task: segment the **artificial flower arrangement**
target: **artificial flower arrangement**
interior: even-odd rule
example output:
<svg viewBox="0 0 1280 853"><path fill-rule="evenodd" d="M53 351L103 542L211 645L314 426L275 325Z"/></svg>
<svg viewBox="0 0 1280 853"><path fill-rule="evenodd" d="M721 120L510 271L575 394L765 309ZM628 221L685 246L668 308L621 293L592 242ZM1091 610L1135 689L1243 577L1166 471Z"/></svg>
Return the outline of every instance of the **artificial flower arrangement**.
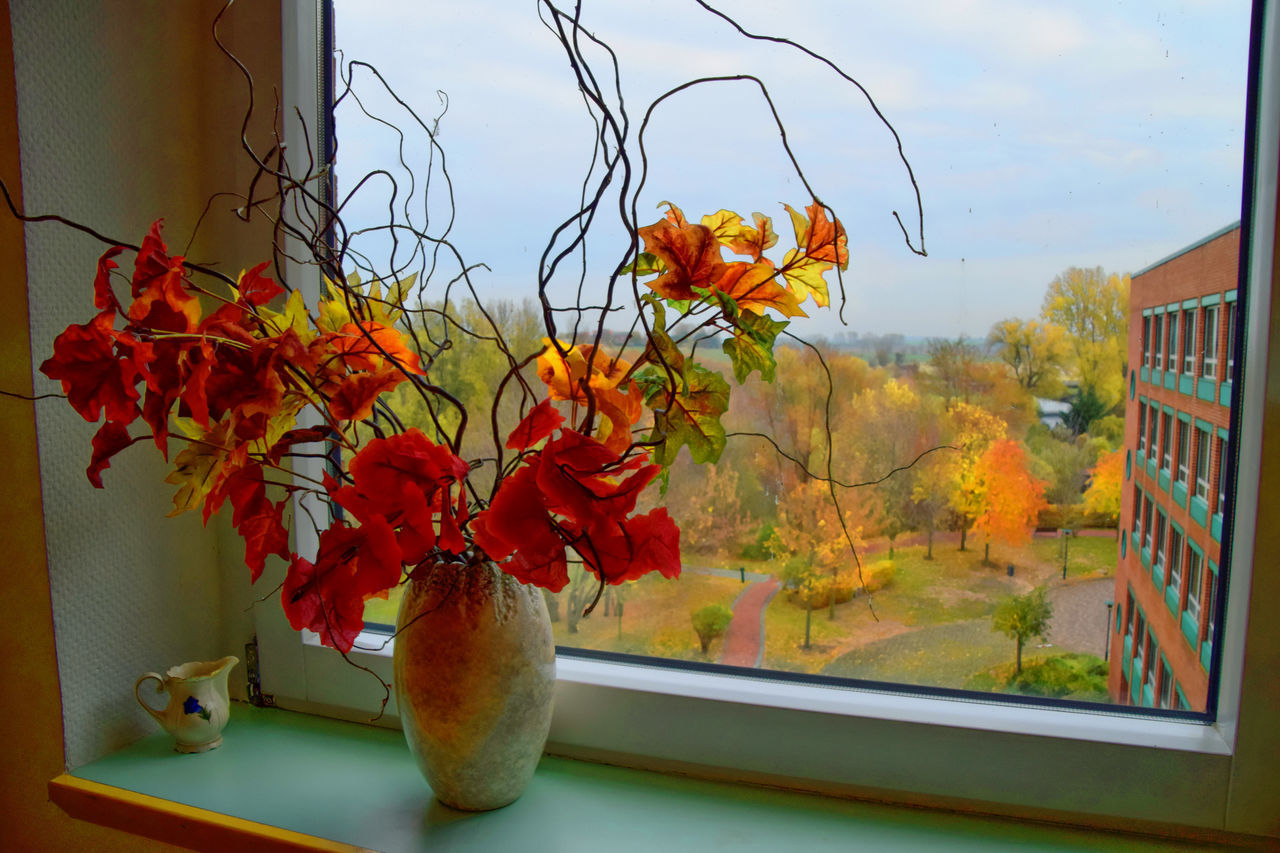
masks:
<svg viewBox="0 0 1280 853"><path fill-rule="evenodd" d="M635 354L547 337L539 353L506 353L512 366L493 396L495 412L505 388L532 358L544 389L505 436L486 459L459 456L463 429L405 427L373 416L388 394L405 382L439 402L457 402L432 382L432 362L414 336L403 288L336 274L315 308L266 274L267 262L216 285L219 276L168 253L158 220L137 249L126 299L118 295L120 245L100 257L92 287L95 316L59 334L41 372L60 383L72 407L89 422L100 421L86 474L96 488L118 452L149 439L168 460L173 440L179 448L166 481L177 486L172 515L199 509L205 521L226 504L245 545L245 561L255 582L272 554L288 562L280 600L293 628L313 630L323 643L347 653L363 626L364 603L398 585L423 565L491 560L520 582L558 591L569 582L568 562L577 561L603 584L618 584L655 571L671 579L680 573L679 529L663 507L636 513L637 497L685 446L697 462L715 461L726 440L720 417L728 408L728 381L696 360L687 342L700 329L719 332L739 384L755 371L772 381L774 343L787 322L768 315L803 316L802 303L828 304L827 273L849 262L844 228L815 201L802 213L788 207L796 242L779 264L764 256L779 241L769 218L755 213L752 226L726 209L691 223L674 204L658 222L637 230L644 247L624 271L648 290L638 300L646 330ZM287 527L289 498L307 492L333 508L314 558L294 552ZM317 453L338 461L317 481L292 471L291 459ZM474 472L486 468L488 493L476 487ZM361 442L360 423L370 424L376 436Z"/></svg>

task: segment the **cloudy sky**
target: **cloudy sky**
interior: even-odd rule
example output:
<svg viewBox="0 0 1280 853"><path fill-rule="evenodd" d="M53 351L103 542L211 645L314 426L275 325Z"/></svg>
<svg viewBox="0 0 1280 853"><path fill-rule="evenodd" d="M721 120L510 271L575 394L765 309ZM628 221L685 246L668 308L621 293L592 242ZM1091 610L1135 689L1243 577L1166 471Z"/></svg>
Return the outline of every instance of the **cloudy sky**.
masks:
<svg viewBox="0 0 1280 853"><path fill-rule="evenodd" d="M1163 9L1153 2L1037 2L1033 0L907 0L897 3L790 0L742 0L725 8L748 30L787 36L830 58L867 88L899 133L923 195L926 259L908 250L890 211L898 210L914 237L918 228L913 190L892 138L857 91L826 68L783 46L748 42L690 0L583 0L583 25L615 49L634 126L653 97L692 77L749 73L764 79L788 128L788 137L811 183L846 224L851 243L846 329L862 332L982 337L999 318L1037 314L1046 283L1067 266L1101 266L1112 272L1133 272L1239 218L1249 4L1243 0L1182 0ZM450 108L438 127L453 184L458 216L450 234L468 262L489 264L474 280L499 298L532 295L538 259L553 227L574 210L595 133L558 44L539 22L534 0L431 2L413 0L338 0L336 37L344 58L371 61L425 120L440 112L439 90L447 93ZM767 108L754 86L720 83L674 97L656 113L645 140L652 166L638 205L643 223L668 198L693 218L722 208L773 215L784 244L791 234L781 202L800 207L809 201L789 165ZM348 110L339 116L340 180L397 159L393 138ZM595 236L586 282L598 283L626 244L606 221ZM375 221L387 205L386 181L374 181L345 212L348 222ZM796 325L807 337L841 331L834 309ZM366 72L356 69L358 89L371 109L390 111ZM422 175L425 139L411 132L406 147ZM440 233L443 209L431 204L429 232Z"/></svg>

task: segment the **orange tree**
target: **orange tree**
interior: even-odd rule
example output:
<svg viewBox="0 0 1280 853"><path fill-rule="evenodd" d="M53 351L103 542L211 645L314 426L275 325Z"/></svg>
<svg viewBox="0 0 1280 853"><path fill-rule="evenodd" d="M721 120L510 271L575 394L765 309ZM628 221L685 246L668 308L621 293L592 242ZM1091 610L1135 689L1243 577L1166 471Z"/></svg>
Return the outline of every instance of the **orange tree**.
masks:
<svg viewBox="0 0 1280 853"><path fill-rule="evenodd" d="M1018 443L1008 439L1001 439L992 443L977 461L974 472L981 495L981 509L974 519L974 528L985 535L984 562L990 562L990 543L993 538L1010 545L1017 545L1029 540L1038 514L1047 504L1044 494L1047 483L1034 477L1028 469L1026 453Z"/></svg>

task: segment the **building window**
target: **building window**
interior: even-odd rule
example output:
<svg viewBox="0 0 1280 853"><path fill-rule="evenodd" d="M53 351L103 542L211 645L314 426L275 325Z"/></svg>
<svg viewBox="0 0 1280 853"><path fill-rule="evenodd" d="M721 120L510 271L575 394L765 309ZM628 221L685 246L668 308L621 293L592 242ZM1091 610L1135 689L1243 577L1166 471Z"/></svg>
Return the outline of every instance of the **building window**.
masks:
<svg viewBox="0 0 1280 853"><path fill-rule="evenodd" d="M1190 450L1190 443L1189 432L1191 428L1189 423L1179 421L1177 431L1177 450L1178 464L1176 481L1185 486L1189 480Z"/></svg>
<svg viewBox="0 0 1280 853"><path fill-rule="evenodd" d="M1234 371L1234 356L1237 313L1237 306L1235 302L1229 302L1226 306L1226 374L1224 381L1231 382Z"/></svg>
<svg viewBox="0 0 1280 853"><path fill-rule="evenodd" d="M1187 565L1186 594L1184 609L1194 623L1198 625L1200 613L1200 604L1202 581L1203 560L1200 554L1193 548L1188 548Z"/></svg>
<svg viewBox="0 0 1280 853"><path fill-rule="evenodd" d="M1145 456L1146 436L1145 437L1147 410L1146 404L1139 402L1138 408L1137 447L1137 452L1140 457Z"/></svg>
<svg viewBox="0 0 1280 853"><path fill-rule="evenodd" d="M1195 371L1195 310L1187 310L1182 312L1183 323L1182 336L1182 347L1183 357L1182 374L1193 375Z"/></svg>
<svg viewBox="0 0 1280 853"><path fill-rule="evenodd" d="M1154 370L1162 370L1164 365L1164 345L1163 340L1164 318L1164 314L1158 314L1153 317L1153 352L1154 360L1152 366Z"/></svg>
<svg viewBox="0 0 1280 853"><path fill-rule="evenodd" d="M1222 515L1225 510L1226 476L1225 453L1225 442L1220 436L1216 440L1218 467L1216 514Z"/></svg>
<svg viewBox="0 0 1280 853"><path fill-rule="evenodd" d="M1153 404L1150 409L1148 420L1148 455L1149 459L1154 460L1158 458L1158 440L1157 431L1159 418L1157 417L1158 411L1157 407Z"/></svg>
<svg viewBox="0 0 1280 853"><path fill-rule="evenodd" d="M1179 326L1177 313L1168 313L1167 318L1167 326L1166 343L1167 355L1166 362L1169 370L1176 373L1179 365L1178 350L1178 336Z"/></svg>
<svg viewBox="0 0 1280 853"><path fill-rule="evenodd" d="M1142 320L1141 337L1141 366L1146 367L1150 366L1151 358L1152 342L1151 338L1152 330L1152 318L1149 316L1144 316Z"/></svg>
<svg viewBox="0 0 1280 853"><path fill-rule="evenodd" d="M1167 586L1174 591L1175 596L1181 594L1181 577L1183 542L1182 534L1170 525L1169 538L1169 559L1167 579Z"/></svg>
<svg viewBox="0 0 1280 853"><path fill-rule="evenodd" d="M1173 694L1174 678L1170 667L1167 661L1161 661L1161 674L1159 707L1164 708L1173 708Z"/></svg>
<svg viewBox="0 0 1280 853"><path fill-rule="evenodd" d="M1212 568L1208 573L1208 580L1204 600L1204 606L1206 626L1204 637L1204 642L1211 645L1214 641L1216 616L1215 609L1217 595L1218 575Z"/></svg>
<svg viewBox="0 0 1280 853"><path fill-rule="evenodd" d="M1150 552L1152 544L1152 502L1149 496L1143 498L1142 534L1143 532L1143 549Z"/></svg>
<svg viewBox="0 0 1280 853"><path fill-rule="evenodd" d="M1214 305L1204 307L1204 338L1202 350L1202 376L1210 378L1216 377L1217 371L1218 349L1218 307Z"/></svg>
<svg viewBox="0 0 1280 853"><path fill-rule="evenodd" d="M1172 425L1173 418L1171 413L1163 412L1161 416L1161 423L1162 459L1161 470L1166 473L1171 471L1173 458Z"/></svg>
<svg viewBox="0 0 1280 853"><path fill-rule="evenodd" d="M1195 496L1207 502L1209 497L1211 461L1210 454L1210 437L1206 431L1197 427L1196 432L1196 483Z"/></svg>
<svg viewBox="0 0 1280 853"><path fill-rule="evenodd" d="M1154 533L1155 541L1155 553L1153 556L1153 568L1156 570L1163 570L1165 564L1166 546L1165 537L1167 520L1163 510L1156 509L1156 524Z"/></svg>
<svg viewBox="0 0 1280 853"><path fill-rule="evenodd" d="M1132 529L1135 539L1139 538L1141 533L1142 527L1140 520L1142 505L1142 491L1136 486L1134 486L1133 516L1132 521Z"/></svg>

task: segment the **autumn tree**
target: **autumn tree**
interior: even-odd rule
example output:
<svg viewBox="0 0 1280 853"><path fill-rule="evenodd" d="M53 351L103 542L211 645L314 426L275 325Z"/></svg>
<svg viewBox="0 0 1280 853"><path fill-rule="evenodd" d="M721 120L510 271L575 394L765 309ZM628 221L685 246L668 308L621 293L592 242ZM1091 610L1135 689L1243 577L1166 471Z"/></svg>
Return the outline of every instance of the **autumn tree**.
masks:
<svg viewBox="0 0 1280 853"><path fill-rule="evenodd" d="M1031 320L1007 319L998 322L992 327L987 340L998 358L1009 367L1018 383L1030 393L1038 396L1057 399L1063 392L1062 374L1068 355L1067 335L1062 326Z"/></svg>
<svg viewBox="0 0 1280 853"><path fill-rule="evenodd" d="M1109 410L1122 399L1126 366L1126 349L1128 329L1128 299L1130 280L1128 275L1106 274L1101 267L1086 269L1071 266L1049 284L1042 305L1041 320L1063 327L1066 332L1072 363L1082 389L1092 389Z"/></svg>
<svg viewBox="0 0 1280 853"><path fill-rule="evenodd" d="M786 560L784 571L790 571L792 579L804 583L810 593L816 588L817 578L822 577L830 589L828 618L834 619L835 592L841 570L855 567L854 549L860 550L863 544L861 537L868 513L856 492L841 490L839 513L831 498L828 484L817 480L807 480L793 488L779 507L778 520L768 548Z"/></svg>
<svg viewBox="0 0 1280 853"><path fill-rule="evenodd" d="M993 614L992 630L1005 634L1016 642L1016 673L1020 674L1022 670L1022 650L1025 642L1032 637L1043 637L1047 633L1052 615L1052 604L1047 601L1044 588L1040 587L1030 593L1005 599L999 604Z"/></svg>
<svg viewBox="0 0 1280 853"><path fill-rule="evenodd" d="M1009 545L1016 545L1029 541L1039 512L1048 505L1044 497L1046 483L1032 476L1028 469L1026 455L1019 443L1008 439L1000 439L992 443L976 462L975 477L981 496L981 508L974 519L974 528L985 535L984 562L990 562L990 546L992 538Z"/></svg>
<svg viewBox="0 0 1280 853"><path fill-rule="evenodd" d="M711 604L693 612L691 618L694 629L699 638L702 654L706 655L712 642L725 633L732 619L732 610L720 604Z"/></svg>
<svg viewBox="0 0 1280 853"><path fill-rule="evenodd" d="M1123 470L1125 448L1121 448L1112 452L1103 454L1089 474L1090 482L1084 494L1084 505L1086 512L1111 518L1118 519L1120 511Z"/></svg>
<svg viewBox="0 0 1280 853"><path fill-rule="evenodd" d="M931 339L928 343L930 381L949 408L955 399L967 404L985 388L981 373L977 368L984 358L980 348L962 335L957 340L941 339Z"/></svg>
<svg viewBox="0 0 1280 853"><path fill-rule="evenodd" d="M956 518L956 526L961 534L959 550L966 551L968 531L985 508L986 481L979 462L993 442L1005 438L1007 431L1005 422L982 408L958 402L948 413L949 426L956 452L948 456L945 466L939 466L935 473L943 477L948 496L948 504Z"/></svg>

